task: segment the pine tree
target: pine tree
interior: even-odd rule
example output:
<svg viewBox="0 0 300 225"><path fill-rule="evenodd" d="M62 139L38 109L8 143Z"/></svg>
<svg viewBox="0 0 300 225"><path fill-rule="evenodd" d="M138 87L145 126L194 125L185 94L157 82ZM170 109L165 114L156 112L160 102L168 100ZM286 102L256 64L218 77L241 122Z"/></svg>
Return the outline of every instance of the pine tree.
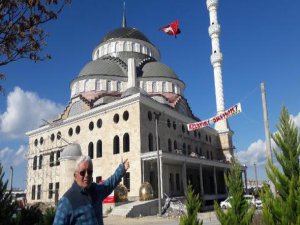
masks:
<svg viewBox="0 0 300 225"><path fill-rule="evenodd" d="M199 195L200 194L194 194L194 192L191 185L188 185L187 192L186 206L187 214L183 215L180 219L180 225L202 225L203 223L203 221L198 219L197 216L201 205L201 201Z"/></svg>
<svg viewBox="0 0 300 225"><path fill-rule="evenodd" d="M255 209L254 207L249 208L249 204L244 197L243 183L241 173L241 167L237 160L233 158L231 167L227 175L225 175L225 181L229 192L231 208L229 208L226 212L221 209L217 202L215 202L214 206L217 217L219 221L222 225L247 225L251 224L252 219Z"/></svg>
<svg viewBox="0 0 300 225"><path fill-rule="evenodd" d="M273 151L278 163L281 168L278 168L277 163L273 165L269 159L265 170L270 180L274 185L277 192L276 196L274 196L269 187L265 186L262 194L263 204L263 220L265 225L300 225L300 182L299 178L300 168L299 164L300 150L300 138L297 128L290 117L287 108L283 107L280 114L279 125L275 125L278 131L271 137L279 148L278 152L273 147Z"/></svg>
<svg viewBox="0 0 300 225"><path fill-rule="evenodd" d="M7 189L8 181L3 182L4 176L3 168L0 161L0 225L7 225L11 224L12 221L11 220L16 209L16 204L13 203L12 198L11 191L7 192Z"/></svg>
<svg viewBox="0 0 300 225"><path fill-rule="evenodd" d="M43 213L42 222L41 221L40 225L52 225L54 221L56 211L54 207L49 207L51 208L47 208L44 214Z"/></svg>

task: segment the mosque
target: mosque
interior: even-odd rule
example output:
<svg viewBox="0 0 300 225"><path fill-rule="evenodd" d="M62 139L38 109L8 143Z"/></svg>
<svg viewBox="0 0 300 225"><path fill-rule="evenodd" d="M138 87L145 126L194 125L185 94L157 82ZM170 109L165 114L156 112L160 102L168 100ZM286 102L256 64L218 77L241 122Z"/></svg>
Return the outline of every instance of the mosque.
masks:
<svg viewBox="0 0 300 225"><path fill-rule="evenodd" d="M215 128L207 127L193 131L187 131L187 124L199 121L192 111L184 95L185 84L171 68L160 62L160 50L141 32L135 28L128 27L124 14L122 26L106 34L92 52L92 60L86 64L70 84L71 97L63 112L54 120L46 123L37 129L27 132L29 139L27 182L27 203L41 202L55 204L70 186L73 181L74 165L75 160L81 155L88 155L92 158L94 167L93 180L97 182L104 180L112 174L122 159L129 158L131 167L121 182L127 187L129 199L137 199L139 195L139 187L146 181L152 185L156 198L158 194L158 182L162 193L166 193L171 196L183 196L189 183L200 193L205 204L212 204L214 199L224 199L227 194L224 178L224 173L229 167L229 160L233 153L232 132L226 119L217 122ZM206 0L210 18L209 34L212 42L211 63L213 67L214 75L217 110L216 114L224 112L224 104L222 78L222 54L220 50L219 39L220 28L217 17L218 0Z"/></svg>

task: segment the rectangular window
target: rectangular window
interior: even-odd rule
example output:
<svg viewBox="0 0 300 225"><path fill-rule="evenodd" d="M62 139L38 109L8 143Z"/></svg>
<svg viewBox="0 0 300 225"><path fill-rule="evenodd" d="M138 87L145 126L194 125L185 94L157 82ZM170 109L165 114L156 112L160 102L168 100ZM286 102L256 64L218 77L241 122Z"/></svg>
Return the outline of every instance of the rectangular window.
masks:
<svg viewBox="0 0 300 225"><path fill-rule="evenodd" d="M57 151L56 156L56 166L59 166L60 164L60 160L59 162L60 156L60 151Z"/></svg>
<svg viewBox="0 0 300 225"><path fill-rule="evenodd" d="M38 165L39 169L42 169L43 156L41 154L39 157L39 167Z"/></svg>
<svg viewBox="0 0 300 225"><path fill-rule="evenodd" d="M50 167L53 167L54 165L54 152L51 152L50 155L50 159L49 164L50 162Z"/></svg>
<svg viewBox="0 0 300 225"><path fill-rule="evenodd" d="M123 183L127 188L129 193L130 191L130 173L128 172L126 172L123 178Z"/></svg>
<svg viewBox="0 0 300 225"><path fill-rule="evenodd" d="M59 189L59 182L56 182L55 185L55 190L58 191Z"/></svg>
<svg viewBox="0 0 300 225"><path fill-rule="evenodd" d="M169 176L170 181L169 179L170 190L173 191L174 191L174 181L173 180L174 178L172 173L170 173L170 178Z"/></svg>
<svg viewBox="0 0 300 225"><path fill-rule="evenodd" d="M180 191L180 179L178 178L180 178L178 173L176 173L176 187L177 191Z"/></svg>
<svg viewBox="0 0 300 225"><path fill-rule="evenodd" d="M32 195L31 193L32 197L32 200L35 200L35 185L32 185Z"/></svg>
<svg viewBox="0 0 300 225"><path fill-rule="evenodd" d="M53 183L49 183L48 197L50 199L52 199L53 191Z"/></svg>
<svg viewBox="0 0 300 225"><path fill-rule="evenodd" d="M38 185L37 188L37 199L41 199L41 185Z"/></svg>
<svg viewBox="0 0 300 225"><path fill-rule="evenodd" d="M96 183L98 183L102 180L102 176L97 176L96 179Z"/></svg>

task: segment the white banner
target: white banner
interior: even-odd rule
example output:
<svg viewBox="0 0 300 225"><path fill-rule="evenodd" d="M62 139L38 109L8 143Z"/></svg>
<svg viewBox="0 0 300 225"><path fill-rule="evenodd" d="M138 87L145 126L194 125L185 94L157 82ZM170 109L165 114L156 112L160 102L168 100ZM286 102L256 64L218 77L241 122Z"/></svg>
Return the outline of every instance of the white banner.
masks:
<svg viewBox="0 0 300 225"><path fill-rule="evenodd" d="M209 119L194 123L191 123L187 124L188 131L191 131L203 128L204 127L209 126L209 125L217 122L221 120L226 119L241 112L242 112L241 104L239 103L237 103L237 104L228 109L224 112Z"/></svg>

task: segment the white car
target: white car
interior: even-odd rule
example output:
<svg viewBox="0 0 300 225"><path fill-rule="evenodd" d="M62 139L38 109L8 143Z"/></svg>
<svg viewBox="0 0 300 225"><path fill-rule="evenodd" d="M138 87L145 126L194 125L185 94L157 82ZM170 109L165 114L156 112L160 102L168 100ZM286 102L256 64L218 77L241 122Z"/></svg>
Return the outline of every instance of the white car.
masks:
<svg viewBox="0 0 300 225"><path fill-rule="evenodd" d="M255 206L257 210L258 209L261 209L263 205L262 201L260 199L256 199L254 198L251 202L251 204Z"/></svg>
<svg viewBox="0 0 300 225"><path fill-rule="evenodd" d="M223 201L221 201L220 206L223 209L231 208L230 199L232 198L231 196L227 198ZM244 195L244 197L246 200L250 205L255 205L256 207L256 201L254 196L250 195ZM259 205L259 202L258 203Z"/></svg>
<svg viewBox="0 0 300 225"><path fill-rule="evenodd" d="M223 201L221 201L220 206L223 210L224 209L231 208L230 199L233 197L229 197L227 198Z"/></svg>

